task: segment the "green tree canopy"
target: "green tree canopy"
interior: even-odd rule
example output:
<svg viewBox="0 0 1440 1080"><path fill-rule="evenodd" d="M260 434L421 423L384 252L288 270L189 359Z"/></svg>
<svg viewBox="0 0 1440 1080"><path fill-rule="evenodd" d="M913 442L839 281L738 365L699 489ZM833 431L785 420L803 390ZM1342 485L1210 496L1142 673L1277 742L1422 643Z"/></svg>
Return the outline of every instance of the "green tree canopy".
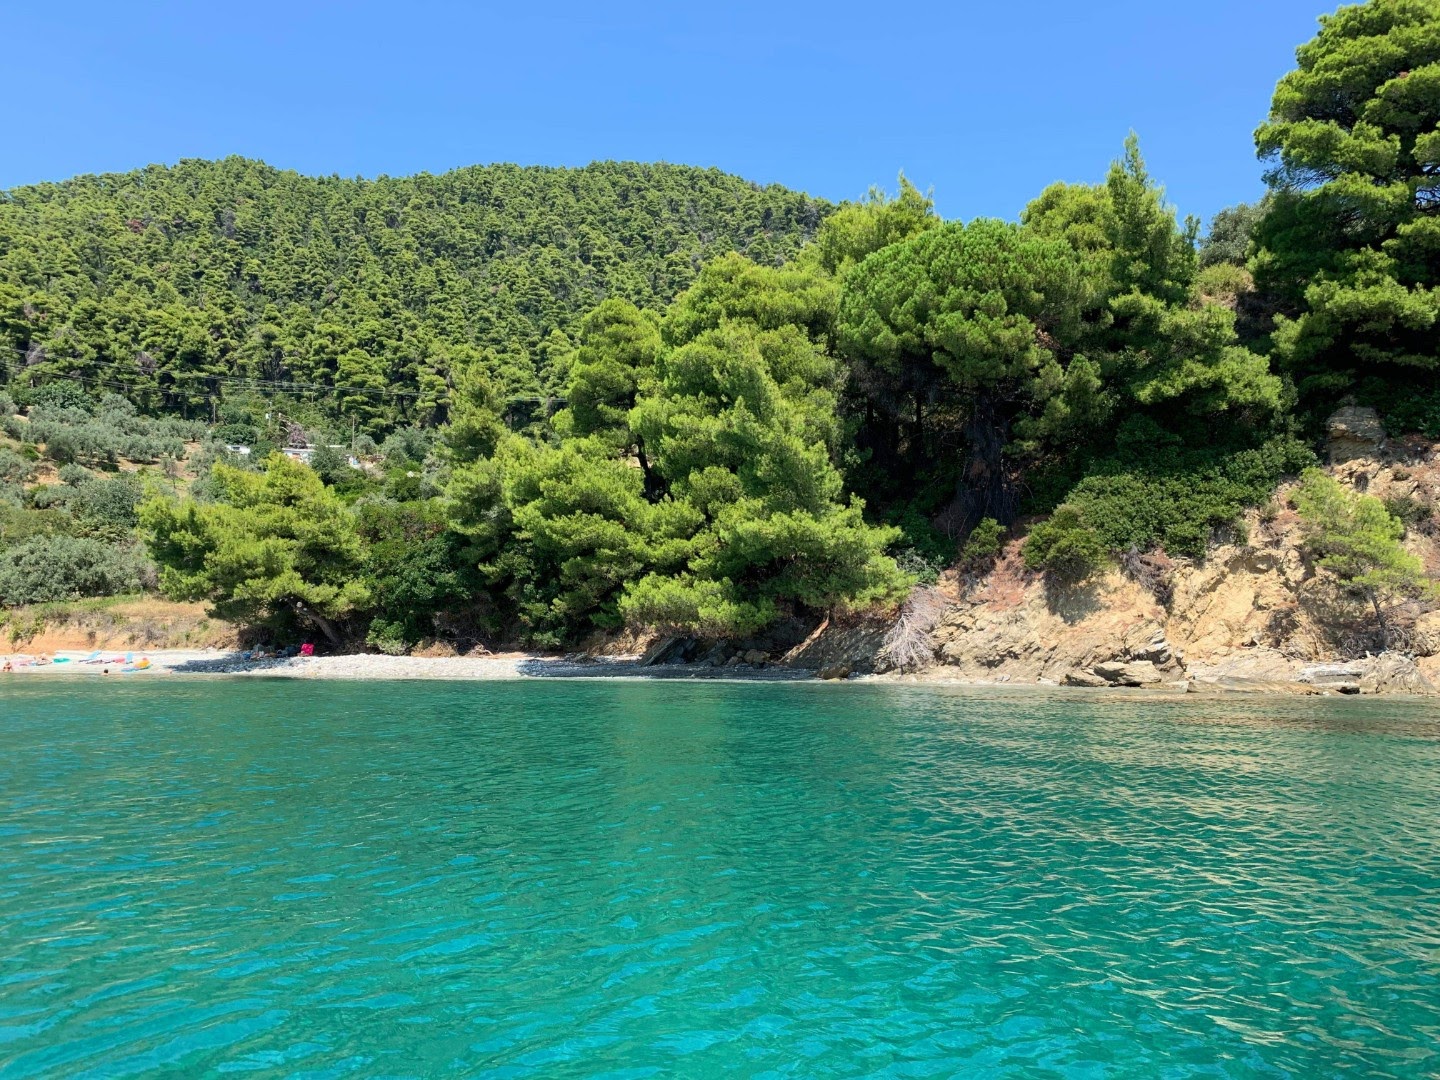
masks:
<svg viewBox="0 0 1440 1080"><path fill-rule="evenodd" d="M1007 523L1016 512L1000 455L1012 434L1032 443L1062 427L1075 413L1090 410L1098 387L1096 366L1063 346L1077 339L1084 302L1081 259L1066 241L1000 221L978 220L970 224L949 223L872 254L846 274L838 335L845 353L860 366L861 382L880 386L889 404L908 391L914 402L916 428L922 427L922 404L942 394L958 399L972 456L962 487L968 525L988 516Z"/></svg>
<svg viewBox="0 0 1440 1080"><path fill-rule="evenodd" d="M605 162L574 169L498 165L378 180L305 177L236 157L23 187L0 193L0 344L7 372L26 386L57 378L119 387L138 404L206 416L219 400L264 379L374 433L395 423L441 423L453 357L479 354L500 397L535 396L560 387L550 371L582 314L607 297L656 310L694 282L699 266L733 250L772 265L791 257L813 236L831 206L777 186L762 187L712 169Z"/></svg>
<svg viewBox="0 0 1440 1080"><path fill-rule="evenodd" d="M258 622L285 611L319 627L334 644L341 640L334 623L371 599L363 577L362 547L351 513L308 466L276 453L259 474L216 464L212 474L219 502L150 500L141 509L141 525L148 535L152 554L160 566L161 586L172 599L209 600L220 616Z"/></svg>
<svg viewBox="0 0 1440 1080"><path fill-rule="evenodd" d="M827 272L838 276L870 254L941 224L941 220L934 210L933 199L927 194L923 194L901 173L899 177L899 193L893 198L879 188L872 188L866 201L844 206L824 221L810 251Z"/></svg>
<svg viewBox="0 0 1440 1080"><path fill-rule="evenodd" d="M1440 367L1440 3L1435 0L1370 0L1322 17L1320 34L1297 50L1298 68L1278 82L1268 121L1255 132L1259 154L1268 161L1273 201L1256 230L1256 283L1281 309L1274 332L1275 355L1307 394L1331 397L1371 374L1393 380L1404 367L1432 372Z"/></svg>

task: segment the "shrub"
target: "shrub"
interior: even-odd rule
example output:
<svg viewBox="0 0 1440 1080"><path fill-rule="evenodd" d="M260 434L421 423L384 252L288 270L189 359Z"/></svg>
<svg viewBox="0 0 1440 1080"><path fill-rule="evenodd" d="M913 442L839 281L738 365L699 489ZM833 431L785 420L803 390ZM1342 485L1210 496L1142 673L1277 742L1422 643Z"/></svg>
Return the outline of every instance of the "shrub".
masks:
<svg viewBox="0 0 1440 1080"><path fill-rule="evenodd" d="M377 618L372 621L365 642L382 653L389 655L403 655L409 650L409 643L403 626L400 622L388 621L382 618Z"/></svg>
<svg viewBox="0 0 1440 1080"><path fill-rule="evenodd" d="M20 454L6 447L0 447L0 481L16 483L24 483L33 479L35 471L33 464Z"/></svg>
<svg viewBox="0 0 1440 1080"><path fill-rule="evenodd" d="M1385 510L1408 528L1418 525L1432 516L1435 507L1424 501L1407 495L1395 495L1382 500Z"/></svg>
<svg viewBox="0 0 1440 1080"><path fill-rule="evenodd" d="M141 590L154 576L148 560L135 548L119 548L96 539L52 535L32 537L0 552L0 603L7 606L112 595Z"/></svg>
<svg viewBox="0 0 1440 1080"><path fill-rule="evenodd" d="M83 388L77 383L69 381L57 381L36 387L22 388L17 391L17 401L28 408L43 407L70 408L84 409L89 399Z"/></svg>
<svg viewBox="0 0 1440 1080"><path fill-rule="evenodd" d="M82 453L72 428L38 429L33 421L31 427L33 436L45 445L45 451L52 459L66 465L70 464Z"/></svg>
<svg viewBox="0 0 1440 1080"><path fill-rule="evenodd" d="M1283 476L1294 474L1314 463L1314 455L1296 439L1281 436L1252 449L1222 453L1200 451L1181 453L1166 447L1156 447L1149 461L1138 450L1130 457L1103 461L1072 489L1065 502L1078 510L1109 551L1148 550L1160 545L1170 554L1200 558L1217 533L1234 534L1244 509L1265 502Z"/></svg>
<svg viewBox="0 0 1440 1080"><path fill-rule="evenodd" d="M71 463L60 466L58 472L59 478L63 484L77 487L92 480L95 476L90 471L79 465Z"/></svg>
<svg viewBox="0 0 1440 1080"><path fill-rule="evenodd" d="M1222 262L1205 267L1196 274L1195 292L1201 299L1224 304L1233 304L1237 297L1253 289L1253 277L1244 267Z"/></svg>
<svg viewBox="0 0 1440 1080"><path fill-rule="evenodd" d="M926 586L935 584L948 563L948 559L927 558L924 553L914 547L906 547L893 552L892 557L895 563L902 573L914 579L918 585Z"/></svg>
<svg viewBox="0 0 1440 1080"><path fill-rule="evenodd" d="M221 424L212 429L210 433L212 438L224 444L234 444L248 446L253 446L260 438L260 431L254 424L237 422Z"/></svg>
<svg viewBox="0 0 1440 1080"><path fill-rule="evenodd" d="M1003 547L1006 530L996 519L987 517L982 519L971 532L961 550L962 557L973 563L979 563L994 558Z"/></svg>
<svg viewBox="0 0 1440 1080"><path fill-rule="evenodd" d="M1304 528L1304 547L1319 568L1332 574L1341 584L1371 603L1378 622L1385 628L1383 607L1397 598L1436 594L1435 584L1426 577L1422 561L1399 543L1405 530L1401 521L1389 513L1379 499L1348 490L1321 470L1312 468L1306 471L1293 497Z"/></svg>
<svg viewBox="0 0 1440 1080"><path fill-rule="evenodd" d="M127 397L111 392L106 392L93 407L93 415L113 424L121 424L126 420L137 415L136 407Z"/></svg>
<svg viewBox="0 0 1440 1080"><path fill-rule="evenodd" d="M37 536L49 536L67 532L71 524L68 514L60 510L42 509L27 509L8 500L0 503L0 549L10 547Z"/></svg>
<svg viewBox="0 0 1440 1080"><path fill-rule="evenodd" d="M13 398L6 392L0 390L0 417L9 417L14 415L17 411L17 407Z"/></svg>
<svg viewBox="0 0 1440 1080"><path fill-rule="evenodd" d="M130 475L108 478L96 478L78 487L68 500L68 508L89 535L118 541L132 532L139 520L138 507L142 492L140 483Z"/></svg>
<svg viewBox="0 0 1440 1080"><path fill-rule="evenodd" d="M324 483L343 495L352 495L364 490L367 485L367 474L351 466L345 451L328 446L320 446L315 449L310 461L310 466L320 477Z"/></svg>
<svg viewBox="0 0 1440 1080"><path fill-rule="evenodd" d="M38 510L55 509L63 509L67 507L70 498L74 493L74 489L67 485L40 485L28 491L28 502L30 506Z"/></svg>
<svg viewBox="0 0 1440 1080"><path fill-rule="evenodd" d="M416 428L400 428L387 437L381 445L380 450L388 467L402 466L408 463L421 464L429 454L434 442L434 436L432 432Z"/></svg>
<svg viewBox="0 0 1440 1080"><path fill-rule="evenodd" d="M1098 572L1107 562L1108 549L1098 532L1088 524L1077 507L1063 504L1050 518L1032 528L1024 548L1024 561L1028 568L1047 572L1063 582L1078 583Z"/></svg>
<svg viewBox="0 0 1440 1080"><path fill-rule="evenodd" d="M1360 404L1373 406L1381 413L1386 430L1393 435L1412 432L1417 432L1432 440L1440 437L1440 387L1419 379L1390 379L1373 377L1360 381L1355 396Z"/></svg>

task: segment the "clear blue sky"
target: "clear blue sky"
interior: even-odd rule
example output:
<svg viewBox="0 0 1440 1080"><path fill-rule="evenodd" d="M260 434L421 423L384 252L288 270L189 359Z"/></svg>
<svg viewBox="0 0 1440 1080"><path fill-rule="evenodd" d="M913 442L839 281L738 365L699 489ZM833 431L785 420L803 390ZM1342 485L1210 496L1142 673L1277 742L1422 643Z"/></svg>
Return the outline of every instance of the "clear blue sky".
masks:
<svg viewBox="0 0 1440 1080"><path fill-rule="evenodd" d="M1250 135L1267 110L1273 85L1334 0L1206 0L1202 2L1031 0L926 4L769 2L665 4L375 2L115 3L51 1L10 5L4 22L11 81L21 86L0 151L0 187L191 158L240 154L310 174L399 175L495 161L573 165L608 158L714 165L761 182L778 182L832 199L860 196L873 183L892 187L898 169L934 193L945 217L1014 216L1048 181L1099 179L1131 129L1180 210L1204 216L1262 190Z"/></svg>

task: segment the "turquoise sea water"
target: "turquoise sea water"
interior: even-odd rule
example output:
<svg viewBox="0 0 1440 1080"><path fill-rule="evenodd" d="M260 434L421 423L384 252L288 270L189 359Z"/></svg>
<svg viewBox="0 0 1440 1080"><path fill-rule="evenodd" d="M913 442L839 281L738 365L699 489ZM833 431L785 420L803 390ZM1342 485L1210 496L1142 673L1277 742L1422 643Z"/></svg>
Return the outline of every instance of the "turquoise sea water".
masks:
<svg viewBox="0 0 1440 1080"><path fill-rule="evenodd" d="M1199 701L903 687L619 681L353 684L255 680L51 681L34 677L0 686L0 1077L170 1075L592 1077L1423 1077L1440 1075L1440 718L1431 704L1380 700Z"/></svg>

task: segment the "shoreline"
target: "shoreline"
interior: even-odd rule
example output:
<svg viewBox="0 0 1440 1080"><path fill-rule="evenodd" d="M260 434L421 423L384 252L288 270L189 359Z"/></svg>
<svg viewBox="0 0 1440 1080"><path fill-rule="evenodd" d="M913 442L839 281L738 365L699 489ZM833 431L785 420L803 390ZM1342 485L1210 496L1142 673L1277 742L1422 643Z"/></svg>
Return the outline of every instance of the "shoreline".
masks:
<svg viewBox="0 0 1440 1080"><path fill-rule="evenodd" d="M49 679L117 677L128 679L179 676L206 676L357 681L514 681L534 679L625 679L748 682L828 682L875 685L984 688L993 690L1086 693L1119 691L1154 699L1193 696L1346 696L1330 688L1301 683L1227 677L1198 677L1162 687L1068 687L1049 682L1023 683L1004 680L978 680L953 677L942 668L916 674L855 675L844 679L822 679L811 669L742 666L719 668L694 664L643 665L639 656L582 659L520 653L473 657L430 657L359 653L278 659L246 660L241 653L208 649L164 649L149 651L87 653L60 651L49 664L34 664L34 654L0 654L0 663L7 659L21 666L0 675L0 687L10 676ZM1422 697L1426 694L1393 689L1381 694L1369 693L1362 696Z"/></svg>
<svg viewBox="0 0 1440 1080"><path fill-rule="evenodd" d="M214 650L159 649L149 651L103 652L100 657L74 651L58 651L50 664L34 664L35 654L0 654L0 662L8 658L17 665L12 672L0 674L0 681L9 675L40 678L121 677L128 679L184 675L368 681L387 680L434 680L475 681L550 678L719 678L721 670L690 665L641 666L640 656L582 660L536 654L519 653L474 657L389 656L380 652L248 660L239 653ZM724 677L740 681L789 681L814 680L814 671L776 668L742 670L724 669Z"/></svg>

